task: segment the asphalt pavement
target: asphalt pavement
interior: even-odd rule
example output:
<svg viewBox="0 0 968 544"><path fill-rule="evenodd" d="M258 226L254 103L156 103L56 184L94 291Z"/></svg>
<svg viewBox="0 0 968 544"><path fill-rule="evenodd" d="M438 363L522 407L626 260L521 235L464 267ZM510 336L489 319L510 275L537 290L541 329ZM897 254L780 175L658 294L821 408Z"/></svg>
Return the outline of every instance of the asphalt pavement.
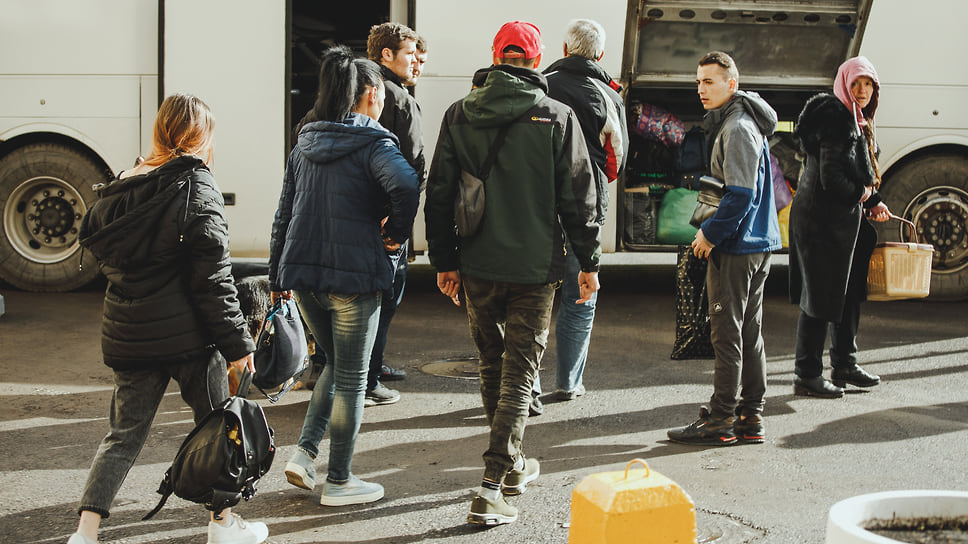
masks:
<svg viewBox="0 0 968 544"><path fill-rule="evenodd" d="M823 400L792 396L793 354L797 309L786 301L786 268L776 266L768 286L763 320L768 362L766 444L713 448L690 447L667 442L666 430L692 422L712 391L712 360L672 361L669 356L674 338L674 273L671 266L606 266L585 378L587 395L570 402L545 401L545 414L528 421L525 450L541 462L541 476L523 495L509 499L522 512L515 523L485 530L465 523L465 515L482 474L487 435L477 381L466 365L476 352L467 332L466 313L434 290L432 272L424 266L412 270L406 294L390 332L387 361L408 371L407 380L389 384L403 394L399 404L367 408L352 465L357 476L384 484L387 496L377 503L334 508L319 505L319 490L310 492L288 485L282 471L298 436L310 391L294 390L274 406L262 400L279 448L275 464L253 499L235 510L248 519L266 521L272 544L323 542L567 543L571 493L589 474L623 470L631 459L644 458L651 469L676 481L695 502L700 541L722 543L822 543L829 508L839 500L865 493L901 489L968 489L965 461L968 445L968 303L870 302L863 305L859 359L864 368L882 376L882 385L867 391L851 388L843 399ZM63 543L75 529L77 501L98 442L105 433L113 379L100 358L99 336L102 293L96 288L69 294L34 294L0 287L6 310L0 324L0 543ZM148 443L128 476L101 531L102 543L204 543L207 515L200 507L174 497L152 521L139 521L157 502L155 490L183 437L192 428L191 415L172 386L157 415ZM554 335L542 365L542 383L554 387ZM651 528L641 527L644 542ZM325 455L317 468L325 473Z"/></svg>

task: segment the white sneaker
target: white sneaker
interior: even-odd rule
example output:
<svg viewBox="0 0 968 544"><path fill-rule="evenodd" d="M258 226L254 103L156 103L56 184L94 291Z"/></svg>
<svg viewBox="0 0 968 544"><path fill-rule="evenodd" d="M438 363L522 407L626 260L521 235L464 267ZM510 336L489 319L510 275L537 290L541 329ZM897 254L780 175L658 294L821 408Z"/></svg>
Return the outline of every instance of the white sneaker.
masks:
<svg viewBox="0 0 968 544"><path fill-rule="evenodd" d="M305 489L310 490L314 490L316 476L314 459L312 458L301 449L297 449L288 463L285 468L285 472L288 482L293 485Z"/></svg>
<svg viewBox="0 0 968 544"><path fill-rule="evenodd" d="M90 539L83 535L79 533L74 533L67 542L67 544L97 544L97 542Z"/></svg>
<svg viewBox="0 0 968 544"><path fill-rule="evenodd" d="M339 506L374 502L384 497L384 488L379 484L371 482L366 482L351 474L350 479L342 484L335 484L326 480L323 485L323 490L321 495L320 504L326 506Z"/></svg>
<svg viewBox="0 0 968 544"><path fill-rule="evenodd" d="M208 544L260 544L268 537L268 529L264 522L247 522L241 518L238 514L231 514L228 525L224 525L213 521L210 522L208 528Z"/></svg>

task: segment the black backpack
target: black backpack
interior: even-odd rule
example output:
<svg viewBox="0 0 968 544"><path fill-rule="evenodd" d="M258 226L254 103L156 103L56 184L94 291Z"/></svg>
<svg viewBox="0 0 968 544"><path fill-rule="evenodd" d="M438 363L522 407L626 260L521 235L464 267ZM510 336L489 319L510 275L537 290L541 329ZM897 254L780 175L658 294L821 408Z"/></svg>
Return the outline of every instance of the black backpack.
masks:
<svg viewBox="0 0 968 544"><path fill-rule="evenodd" d="M709 151L707 147L706 135L701 125L692 128L687 132L679 149L676 164L676 171L678 179L678 186L694 190L699 190L699 178L709 173Z"/></svg>
<svg viewBox="0 0 968 544"><path fill-rule="evenodd" d="M270 469L275 453L272 430L267 423L263 410L257 403L240 397L230 397L201 421L184 440L158 489L162 497L156 507L142 519L148 520L162 508L172 493L181 498L192 502L204 504L206 508L216 513L235 505L242 499L248 500L254 495L256 482Z"/></svg>

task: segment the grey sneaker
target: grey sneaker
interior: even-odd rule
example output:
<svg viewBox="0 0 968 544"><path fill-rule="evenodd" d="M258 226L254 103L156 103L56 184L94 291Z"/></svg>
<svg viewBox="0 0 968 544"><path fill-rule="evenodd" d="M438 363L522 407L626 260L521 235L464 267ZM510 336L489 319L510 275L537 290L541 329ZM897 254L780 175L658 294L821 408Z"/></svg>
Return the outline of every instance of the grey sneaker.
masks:
<svg viewBox="0 0 968 544"><path fill-rule="evenodd" d="M557 389L554 393L554 398L558 401L569 401L573 400L578 397L583 396L586 392L585 388L583 384L579 384L575 389L571 390L567 390Z"/></svg>
<svg viewBox="0 0 968 544"><path fill-rule="evenodd" d="M540 465L537 459L529 458L525 458L523 469L519 470L512 469L506 474L501 486L501 492L505 495L518 495L526 491L528 484L538 478L540 474Z"/></svg>
<svg viewBox="0 0 968 544"><path fill-rule="evenodd" d="M285 472L288 482L293 485L305 489L310 490L314 490L316 476L314 459L302 450L298 448L285 467Z"/></svg>
<svg viewBox="0 0 968 544"><path fill-rule="evenodd" d="M351 474L349 480L341 484L332 483L326 480L323 485L323 489L320 501L320 505L331 506L339 506L374 502L384 497L384 488L378 483L366 482Z"/></svg>
<svg viewBox="0 0 968 544"><path fill-rule="evenodd" d="M478 495L473 499L470 511L467 517L467 522L470 523L490 526L511 523L516 521L518 513L517 509L507 503L501 495L494 501L487 499Z"/></svg>
<svg viewBox="0 0 968 544"><path fill-rule="evenodd" d="M259 522L247 522L241 518L238 514L232 514L227 525L221 524L214 521L210 522L208 528L208 544L259 544L265 541L268 535L268 529L265 523Z"/></svg>
<svg viewBox="0 0 968 544"><path fill-rule="evenodd" d="M393 404L400 400L400 393L396 390L391 389L379 383L375 388L366 392L364 400L364 406L372 406Z"/></svg>

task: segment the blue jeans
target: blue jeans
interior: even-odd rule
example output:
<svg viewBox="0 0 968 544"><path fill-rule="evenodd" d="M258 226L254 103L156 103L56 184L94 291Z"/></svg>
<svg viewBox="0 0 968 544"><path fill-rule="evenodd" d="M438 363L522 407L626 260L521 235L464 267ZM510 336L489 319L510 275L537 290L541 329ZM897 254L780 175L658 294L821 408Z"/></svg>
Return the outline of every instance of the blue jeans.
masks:
<svg viewBox="0 0 968 544"><path fill-rule="evenodd" d="M578 275L580 271L580 263L568 244L565 262L565 273L561 288L561 300L557 316L555 333L557 352L557 363L556 386L558 390L573 391L581 384L594 320L598 292L594 293L589 301L581 304L574 303L580 298L580 289L578 283Z"/></svg>
<svg viewBox="0 0 968 544"><path fill-rule="evenodd" d="M405 289L408 269L407 250L408 246L405 242L398 251L390 255L391 262L395 264L395 272L393 282L390 288L382 292L382 301L379 322L374 345L370 359L366 390L371 391L379 385L379 380L384 362L384 353L387 342L388 329L398 307L402 301Z"/></svg>
<svg viewBox="0 0 968 544"><path fill-rule="evenodd" d="M318 454L318 447L328 427L330 431L330 451L328 465L328 480L333 483L342 483L350 479L352 456L362 417L368 363L373 346L380 312L381 293L373 293L348 295L307 291L293 291L301 314L327 359L327 363L314 388L297 446L314 459Z"/></svg>

